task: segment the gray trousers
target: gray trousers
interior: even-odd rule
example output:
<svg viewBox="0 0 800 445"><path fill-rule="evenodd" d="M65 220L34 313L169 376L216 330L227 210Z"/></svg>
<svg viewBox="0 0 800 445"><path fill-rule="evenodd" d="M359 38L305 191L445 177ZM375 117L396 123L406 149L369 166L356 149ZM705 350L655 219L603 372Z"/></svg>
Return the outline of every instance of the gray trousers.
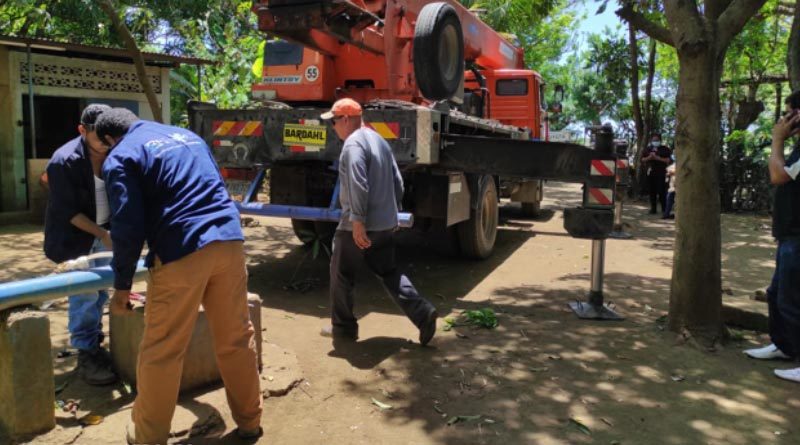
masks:
<svg viewBox="0 0 800 445"><path fill-rule="evenodd" d="M357 272L361 264L365 263L374 274L380 278L385 289L410 320L420 329L435 309L433 305L419 294L408 277L397 270L395 259L394 230L367 233L371 241L371 248L360 250L353 240L351 231L337 230L334 237L332 256L330 266L330 294L332 310L332 322L334 335L358 337L357 319L353 313L354 300L353 295Z"/></svg>

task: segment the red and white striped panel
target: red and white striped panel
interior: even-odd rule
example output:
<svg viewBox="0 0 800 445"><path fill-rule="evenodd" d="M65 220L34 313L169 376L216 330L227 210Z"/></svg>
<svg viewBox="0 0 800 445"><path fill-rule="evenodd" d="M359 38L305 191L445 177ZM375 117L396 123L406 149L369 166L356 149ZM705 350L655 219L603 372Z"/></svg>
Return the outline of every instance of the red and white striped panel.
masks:
<svg viewBox="0 0 800 445"><path fill-rule="evenodd" d="M613 196L614 190L610 188L589 188L586 198L586 206L612 206L614 202Z"/></svg>
<svg viewBox="0 0 800 445"><path fill-rule="evenodd" d="M590 176L615 176L615 161L611 160L592 160L591 163Z"/></svg>

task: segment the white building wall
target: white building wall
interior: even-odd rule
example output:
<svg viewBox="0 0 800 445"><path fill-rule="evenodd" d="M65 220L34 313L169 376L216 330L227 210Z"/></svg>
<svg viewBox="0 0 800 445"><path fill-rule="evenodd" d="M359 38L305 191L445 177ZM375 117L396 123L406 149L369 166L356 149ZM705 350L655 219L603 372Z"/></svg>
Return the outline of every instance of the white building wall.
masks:
<svg viewBox="0 0 800 445"><path fill-rule="evenodd" d="M153 118L147 99L141 88L136 74L135 67L131 64L39 54L32 54L34 87L34 96L40 95L64 97L136 101L139 108L139 117L146 119ZM28 77L27 56L25 52L9 51L8 75L9 81L9 97L12 101L11 116L0 116L0 119L8 119L13 123L23 121L23 95L28 93ZM162 107L162 115L167 124L170 118L169 68L147 67L147 71ZM20 184L26 176L26 163L24 157L24 133L26 129L16 124L12 124L14 153L10 160L14 167L15 183ZM18 186L14 206L21 210L25 209L26 201L25 189ZM12 203L6 201L6 209Z"/></svg>

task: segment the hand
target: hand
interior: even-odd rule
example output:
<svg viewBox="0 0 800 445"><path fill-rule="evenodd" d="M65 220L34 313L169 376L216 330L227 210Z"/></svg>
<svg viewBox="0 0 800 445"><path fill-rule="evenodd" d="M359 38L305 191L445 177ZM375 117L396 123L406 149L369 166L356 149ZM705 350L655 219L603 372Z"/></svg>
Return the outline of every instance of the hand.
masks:
<svg viewBox="0 0 800 445"><path fill-rule="evenodd" d="M353 221L353 238L356 245L361 249L368 249L371 245L371 240L368 238L364 223L357 221Z"/></svg>
<svg viewBox="0 0 800 445"><path fill-rule="evenodd" d="M787 139L800 133L800 128L792 128L795 127L800 126L800 112L797 110L793 110L780 118L773 128L772 134L773 140L777 140L782 143Z"/></svg>
<svg viewBox="0 0 800 445"><path fill-rule="evenodd" d="M112 241L110 234L110 231L105 231L105 232L100 238L101 241L103 245L106 249L110 251L113 250L113 246Z"/></svg>
<svg viewBox="0 0 800 445"><path fill-rule="evenodd" d="M126 315L130 314L133 308L132 304L130 302L130 290L115 290L112 297L109 305L110 307L110 313L114 315Z"/></svg>

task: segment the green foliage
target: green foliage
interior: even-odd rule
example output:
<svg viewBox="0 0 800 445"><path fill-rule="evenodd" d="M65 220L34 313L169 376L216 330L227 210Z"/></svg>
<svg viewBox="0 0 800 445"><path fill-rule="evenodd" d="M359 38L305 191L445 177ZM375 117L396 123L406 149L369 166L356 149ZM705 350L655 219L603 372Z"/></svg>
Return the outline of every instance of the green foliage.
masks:
<svg viewBox="0 0 800 445"><path fill-rule="evenodd" d="M603 35L593 34L589 36L589 49L582 54L584 69L578 74L574 93L577 119L584 121L599 124L604 117L614 117L621 108L628 95L628 81L630 69L630 56L628 44L624 39L612 36L607 29Z"/></svg>
<svg viewBox="0 0 800 445"><path fill-rule="evenodd" d="M173 97L171 101L172 123L186 123L185 104L188 99L211 100L224 107L242 106L248 101L249 87L256 79L249 69L255 59L258 46L264 37L255 27L255 16L250 10L252 2L241 0L115 0L115 4L142 50L187 55L212 60L215 64L204 68L200 77L202 97L197 92L198 79L197 68L193 66L183 66L175 70L171 78ZM51 2L28 0L16 0L12 2L0 2L0 30L9 35L36 37L94 45L123 47L122 42L112 29L103 11L91 0L62 0Z"/></svg>
<svg viewBox="0 0 800 445"><path fill-rule="evenodd" d="M471 326L479 328L493 329L499 325L495 312L490 308L484 308L479 310L474 310L464 311L458 318L448 317L445 318L445 323L444 330L448 331L457 326Z"/></svg>

